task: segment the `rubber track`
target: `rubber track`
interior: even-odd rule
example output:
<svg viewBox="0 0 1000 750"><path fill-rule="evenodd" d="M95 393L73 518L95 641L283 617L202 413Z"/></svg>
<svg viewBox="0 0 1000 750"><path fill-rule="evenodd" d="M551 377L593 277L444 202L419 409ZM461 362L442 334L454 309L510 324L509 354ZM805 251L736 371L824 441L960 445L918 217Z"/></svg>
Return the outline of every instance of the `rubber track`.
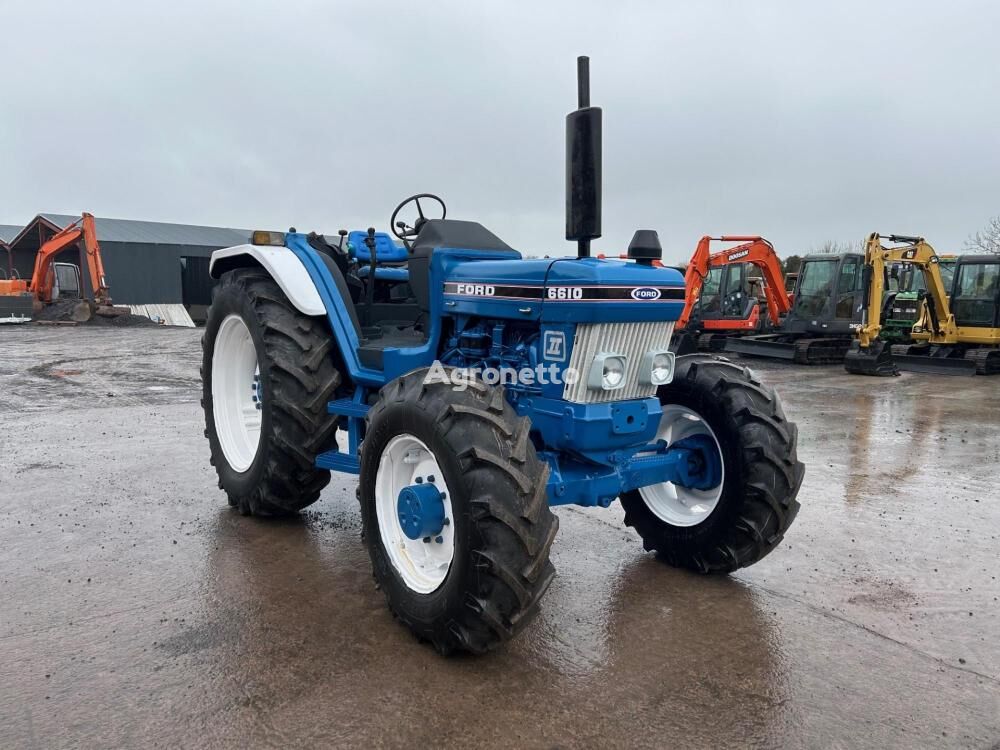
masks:
<svg viewBox="0 0 1000 750"><path fill-rule="evenodd" d="M796 349L794 358L794 362L798 364L813 365L836 364L842 363L853 339L847 338L836 338L818 337L816 338L800 339L795 342Z"/></svg>
<svg viewBox="0 0 1000 750"><path fill-rule="evenodd" d="M969 350L965 353L965 359L972 361L976 364L976 372L980 375L996 375L1000 374L1000 349L994 348L982 347Z"/></svg>

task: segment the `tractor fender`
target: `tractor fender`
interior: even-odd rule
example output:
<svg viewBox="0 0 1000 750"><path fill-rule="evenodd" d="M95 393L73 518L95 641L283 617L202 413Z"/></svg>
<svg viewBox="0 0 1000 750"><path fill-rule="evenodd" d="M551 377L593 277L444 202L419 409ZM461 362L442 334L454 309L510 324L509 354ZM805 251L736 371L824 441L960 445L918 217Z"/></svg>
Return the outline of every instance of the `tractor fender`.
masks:
<svg viewBox="0 0 1000 750"><path fill-rule="evenodd" d="M296 255L284 247L262 246L246 244L213 251L210 263L210 275L217 280L223 273L237 268L250 267L262 267L274 279L296 309L303 314L310 316L325 316L327 311L317 290L306 268Z"/></svg>

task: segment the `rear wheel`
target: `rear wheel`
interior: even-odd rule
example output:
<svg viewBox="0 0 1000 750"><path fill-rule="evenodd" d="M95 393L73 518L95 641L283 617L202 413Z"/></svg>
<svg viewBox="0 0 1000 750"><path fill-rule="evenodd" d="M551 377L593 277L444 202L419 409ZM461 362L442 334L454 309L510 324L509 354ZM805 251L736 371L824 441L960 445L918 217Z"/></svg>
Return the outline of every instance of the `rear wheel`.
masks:
<svg viewBox="0 0 1000 750"><path fill-rule="evenodd" d="M546 503L547 466L538 458L528 436L530 425L526 418L517 416L504 397L503 389L472 381L466 390L455 390L450 383L425 381L428 370L417 370L385 386L371 409L362 448L359 492L364 532L376 579L394 615L421 639L431 642L441 653L462 650L481 653L516 635L533 617L555 573L548 554L559 524Z"/></svg>
<svg viewBox="0 0 1000 750"><path fill-rule="evenodd" d="M337 418L326 413L326 407L341 379L331 359L333 343L324 321L299 314L275 282L259 269L239 269L224 274L209 311L203 343L203 405L212 463L231 504L245 514L278 515L293 513L314 502L329 481L329 472L315 468L316 454L333 447Z"/></svg>
<svg viewBox="0 0 1000 750"><path fill-rule="evenodd" d="M715 445L722 460L722 482L710 490L685 489L666 482L626 493L620 498L626 513L624 522L640 533L646 550L655 551L669 564L702 572L729 572L758 561L777 546L800 508L795 498L805 470L796 457L797 428L785 418L776 394L757 380L749 370L721 358L704 355L678 356L673 383L658 389L663 412L658 437L670 443L701 435Z"/></svg>

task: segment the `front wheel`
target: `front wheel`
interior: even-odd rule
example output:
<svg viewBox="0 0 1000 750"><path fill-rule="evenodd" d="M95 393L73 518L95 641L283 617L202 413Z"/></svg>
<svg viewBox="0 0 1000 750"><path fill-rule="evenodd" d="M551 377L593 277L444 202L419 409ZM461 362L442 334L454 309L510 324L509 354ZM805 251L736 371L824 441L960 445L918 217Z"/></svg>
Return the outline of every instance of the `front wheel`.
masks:
<svg viewBox="0 0 1000 750"><path fill-rule="evenodd" d="M776 394L754 377L750 370L714 356L693 355L677 358L674 381L657 392L663 409L658 436L669 444L695 436L707 437L722 459L722 482L708 490L688 489L665 483L644 487L621 495L626 524L640 533L646 550L655 551L669 564L702 572L730 572L757 562L777 546L798 512L796 497L805 469L796 456L797 426L786 420Z"/></svg>
<svg viewBox="0 0 1000 750"><path fill-rule="evenodd" d="M506 402L503 390L473 380L465 390L457 390L448 382L433 382L426 370L417 370L385 386L370 411L362 448L359 493L364 534L376 579L394 615L422 639L430 642L442 653L461 650L481 653L514 636L537 613L539 602L555 573L548 554L559 523L546 502L547 466L537 456L528 435L531 425Z"/></svg>

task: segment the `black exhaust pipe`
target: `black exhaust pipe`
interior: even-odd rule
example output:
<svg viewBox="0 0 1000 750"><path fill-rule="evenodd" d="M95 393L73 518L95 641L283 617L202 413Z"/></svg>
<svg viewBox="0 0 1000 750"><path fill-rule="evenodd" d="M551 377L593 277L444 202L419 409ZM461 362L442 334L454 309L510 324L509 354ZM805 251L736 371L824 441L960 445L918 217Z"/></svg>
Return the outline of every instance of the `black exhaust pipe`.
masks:
<svg viewBox="0 0 1000 750"><path fill-rule="evenodd" d="M590 257L590 240L601 237L601 180L602 142L602 112L600 107L590 107L589 57L581 56L577 58L578 109L566 116L566 239L578 242L578 257Z"/></svg>

